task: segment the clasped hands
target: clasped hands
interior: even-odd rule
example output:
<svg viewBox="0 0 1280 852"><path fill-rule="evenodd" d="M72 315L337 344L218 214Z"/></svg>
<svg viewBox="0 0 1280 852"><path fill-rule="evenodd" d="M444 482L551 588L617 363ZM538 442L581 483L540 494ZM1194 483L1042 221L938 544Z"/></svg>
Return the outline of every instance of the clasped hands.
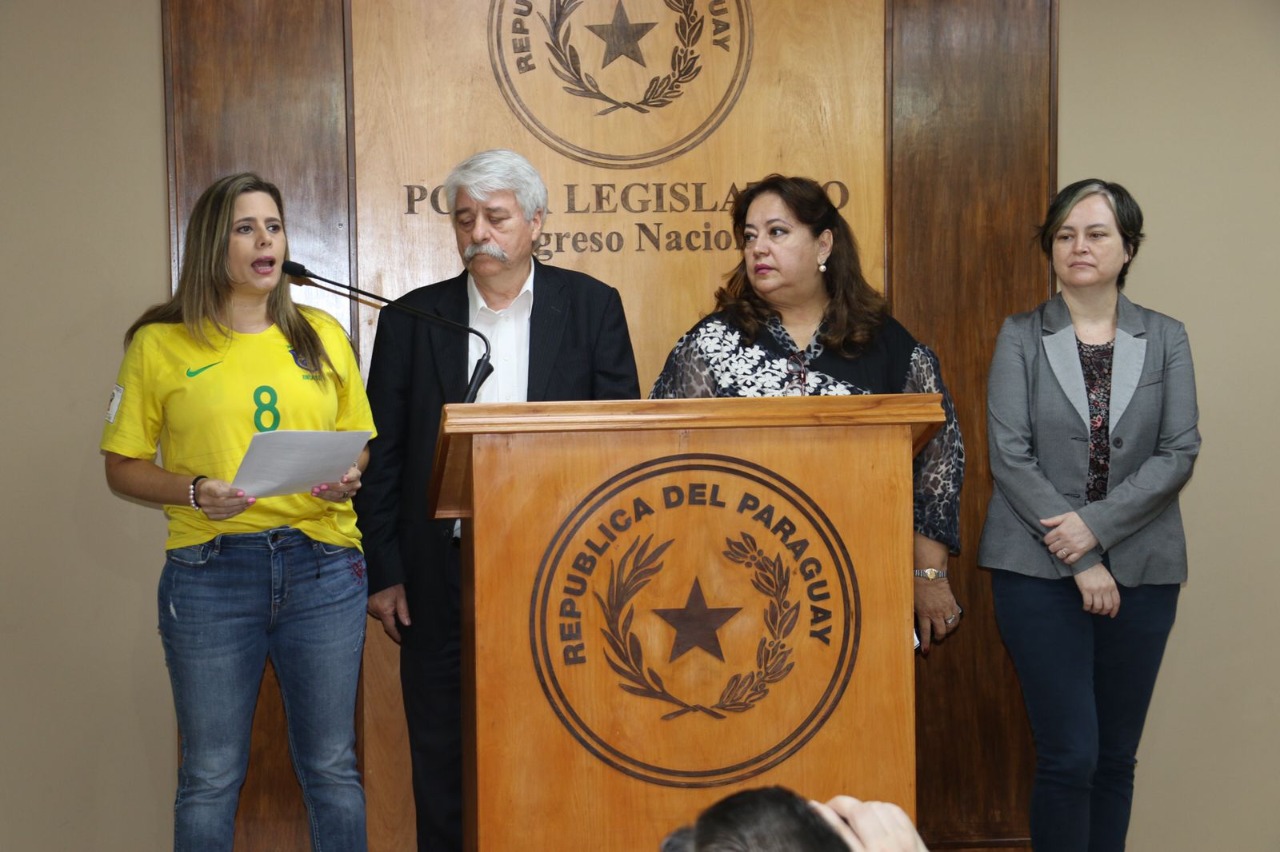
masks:
<svg viewBox="0 0 1280 852"><path fill-rule="evenodd" d="M1067 566L1073 565L1098 545L1098 540L1076 511L1039 520L1041 524L1050 530L1042 539L1050 554ZM1112 575L1105 565L1099 564L1072 575L1082 596L1083 608L1092 614L1115 617L1119 611L1120 599L1118 587Z"/></svg>

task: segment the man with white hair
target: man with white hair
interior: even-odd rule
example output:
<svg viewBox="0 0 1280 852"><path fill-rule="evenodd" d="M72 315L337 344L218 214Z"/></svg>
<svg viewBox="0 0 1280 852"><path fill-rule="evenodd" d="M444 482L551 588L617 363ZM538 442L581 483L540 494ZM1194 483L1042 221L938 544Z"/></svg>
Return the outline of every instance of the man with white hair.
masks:
<svg viewBox="0 0 1280 852"><path fill-rule="evenodd" d="M430 521L427 495L443 404L463 401L471 372L484 347L471 335L435 325L393 308L381 313L369 372L368 393L378 432L356 504L368 569L369 611L401 647L401 681L411 749L419 850L454 850L462 847L460 552L454 521ZM455 278L413 290L397 303L479 329L492 340L494 372L480 388L478 402L506 402L640 398L636 366L621 300L617 290L585 274L542 264L532 257L547 214L547 189L530 162L509 150L489 150L474 155L453 169L444 185L464 271Z"/></svg>

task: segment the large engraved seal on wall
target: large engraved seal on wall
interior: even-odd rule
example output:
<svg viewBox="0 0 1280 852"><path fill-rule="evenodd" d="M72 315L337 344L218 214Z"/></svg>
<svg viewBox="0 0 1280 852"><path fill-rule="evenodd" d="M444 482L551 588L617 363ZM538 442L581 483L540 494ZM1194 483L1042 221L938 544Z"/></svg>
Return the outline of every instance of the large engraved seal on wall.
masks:
<svg viewBox="0 0 1280 852"><path fill-rule="evenodd" d="M666 162L701 144L731 112L745 83L751 59L753 33L749 0L491 0L488 29L491 63L498 83L515 116L541 141L576 161L604 167L635 168Z"/></svg>
<svg viewBox="0 0 1280 852"><path fill-rule="evenodd" d="M567 731L592 755L627 775L665 786L704 787L739 782L779 765L805 746L836 710L849 683L857 656L860 616L858 585L846 546L821 507L797 485L759 465L729 456L697 453L666 456L624 470L587 492L557 528L541 559L531 596L530 639L534 665L545 697Z"/></svg>

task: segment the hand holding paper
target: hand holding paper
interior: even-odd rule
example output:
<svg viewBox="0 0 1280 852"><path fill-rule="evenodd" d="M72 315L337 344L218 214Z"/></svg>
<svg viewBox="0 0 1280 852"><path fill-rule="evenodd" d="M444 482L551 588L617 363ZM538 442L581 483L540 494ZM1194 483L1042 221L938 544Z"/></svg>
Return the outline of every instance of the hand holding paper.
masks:
<svg viewBox="0 0 1280 852"><path fill-rule="evenodd" d="M311 496L337 503L343 502L352 498L359 489L362 472L358 462L350 467L339 481L323 483L313 486L311 490Z"/></svg>
<svg viewBox="0 0 1280 852"><path fill-rule="evenodd" d="M285 431L256 433L231 485L255 497L265 497L312 492L319 483L340 483L371 436L371 431Z"/></svg>

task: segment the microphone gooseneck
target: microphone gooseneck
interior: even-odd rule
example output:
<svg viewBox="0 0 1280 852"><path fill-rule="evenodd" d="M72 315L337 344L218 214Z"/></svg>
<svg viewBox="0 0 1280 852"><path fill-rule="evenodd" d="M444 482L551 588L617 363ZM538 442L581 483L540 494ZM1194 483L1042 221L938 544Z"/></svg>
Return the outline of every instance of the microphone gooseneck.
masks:
<svg viewBox="0 0 1280 852"><path fill-rule="evenodd" d="M314 274L302 264L288 259L281 266L283 273L295 279L317 280L346 291L347 298L354 300L354 296L364 297L441 326L474 335L480 339L484 346L484 353L479 357L471 375L463 403L475 402L481 385L494 369L491 363L491 345L486 336L474 328L439 315L416 309L376 294Z"/></svg>
<svg viewBox="0 0 1280 852"><path fill-rule="evenodd" d="M285 260L282 265L282 270L284 274L296 277L308 278L314 277L304 265L292 260Z"/></svg>

